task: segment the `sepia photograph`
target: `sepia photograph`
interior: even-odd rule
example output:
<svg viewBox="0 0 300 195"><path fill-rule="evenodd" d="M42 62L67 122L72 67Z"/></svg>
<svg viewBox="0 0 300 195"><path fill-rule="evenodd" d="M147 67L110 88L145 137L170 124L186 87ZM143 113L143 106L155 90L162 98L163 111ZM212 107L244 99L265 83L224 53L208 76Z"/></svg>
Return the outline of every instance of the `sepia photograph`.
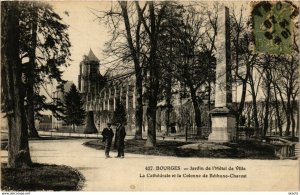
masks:
<svg viewBox="0 0 300 195"><path fill-rule="evenodd" d="M299 154L299 107L300 36L299 25L299 1L189 1L1 1L1 152L1 193L27 192L166 192L284 192L295 195L300 191Z"/></svg>

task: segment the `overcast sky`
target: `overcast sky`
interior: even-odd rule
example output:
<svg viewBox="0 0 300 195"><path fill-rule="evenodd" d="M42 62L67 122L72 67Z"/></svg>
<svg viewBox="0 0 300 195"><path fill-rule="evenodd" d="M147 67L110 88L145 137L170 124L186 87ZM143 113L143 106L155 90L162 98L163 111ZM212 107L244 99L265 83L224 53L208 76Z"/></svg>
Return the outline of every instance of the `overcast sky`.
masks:
<svg viewBox="0 0 300 195"><path fill-rule="evenodd" d="M63 75L64 79L72 81L77 85L78 84L79 64L83 60L83 55L87 55L90 49L91 48L96 56L102 61L104 57L101 52L104 46L105 41L107 41L109 36L104 24L100 23L96 18L96 16L89 10L92 8L100 11L109 10L111 3L109 2L86 2L83 1L79 2L51 2L55 10L63 19L64 23L70 25L68 31L71 44L71 60L72 58L71 66L66 69ZM105 70L105 65L102 65L101 72ZM64 14L67 10L68 15Z"/></svg>

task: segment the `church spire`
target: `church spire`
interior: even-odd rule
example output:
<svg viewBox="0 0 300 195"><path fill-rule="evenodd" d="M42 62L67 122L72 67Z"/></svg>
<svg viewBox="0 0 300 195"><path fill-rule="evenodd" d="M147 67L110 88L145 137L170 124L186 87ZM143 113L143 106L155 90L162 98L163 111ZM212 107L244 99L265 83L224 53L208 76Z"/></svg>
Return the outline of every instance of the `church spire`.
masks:
<svg viewBox="0 0 300 195"><path fill-rule="evenodd" d="M89 53L87 57L89 61L94 61L99 62L100 61L95 55L91 49L91 47Z"/></svg>

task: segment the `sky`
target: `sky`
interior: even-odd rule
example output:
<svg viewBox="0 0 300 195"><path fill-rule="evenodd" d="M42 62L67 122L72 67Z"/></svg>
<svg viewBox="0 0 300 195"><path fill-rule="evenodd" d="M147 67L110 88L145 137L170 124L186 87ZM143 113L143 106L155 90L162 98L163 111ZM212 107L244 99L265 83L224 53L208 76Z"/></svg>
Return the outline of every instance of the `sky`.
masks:
<svg viewBox="0 0 300 195"><path fill-rule="evenodd" d="M68 31L71 44L72 45L70 49L71 53L71 59L70 66L66 68L63 74L63 79L74 82L75 85L78 85L79 65L83 58L83 55L87 55L91 48L100 61L100 71L103 75L109 66L105 63L110 60L103 54L104 45L106 41L108 41L111 33L105 25L105 24L99 22L99 21L92 10L98 10L99 15L102 11L106 11L110 10L112 2L106 1L74 1L70 2L64 1L53 1L49 2L53 7L56 12L63 18L63 22L69 25ZM227 6L232 9L234 7L237 12L237 14L240 9L241 4L242 5L249 9L249 2L240 3L242 2L227 2ZM237 96L239 96L240 89L237 89L238 93ZM249 93L247 98L250 98ZM235 96L235 93L232 94Z"/></svg>
<svg viewBox="0 0 300 195"><path fill-rule="evenodd" d="M99 12L104 11L110 10L111 6L111 2L96 1L92 2L82 1L76 2L58 1L50 2L54 9L63 19L64 23L70 26L68 30L70 41L72 46L70 47L72 61L70 62L70 66L66 68L63 74L63 79L74 82L74 84L78 86L79 65L83 58L83 55L87 55L91 48L100 61L100 71L103 75L108 67L105 63L105 56L102 51L104 47L105 42L108 41L110 33L105 25L99 21L95 15L91 10L99 10ZM68 15L65 14L67 11ZM232 94L235 96L235 93Z"/></svg>
<svg viewBox="0 0 300 195"><path fill-rule="evenodd" d="M94 53L98 58L103 63L104 56L102 50L104 47L104 43L108 41L109 35L108 31L104 24L99 22L96 17L91 11L91 9L99 10L100 11L109 10L111 3L109 2L83 2L85 1L77 2L63 2L50 2L56 12L63 18L63 22L70 26L68 30L70 41L72 45L70 49L72 62L71 60L70 65L63 74L63 79L73 81L78 86L79 63L83 60L83 55L87 55L90 49L91 48ZM106 66L104 65L100 65L100 69L101 73L105 72ZM68 11L68 15L64 14Z"/></svg>
<svg viewBox="0 0 300 195"><path fill-rule="evenodd" d="M72 46L70 47L72 61L70 62L71 66L68 67L63 74L63 79L67 80L72 81L77 85L78 84L79 64L83 60L83 55L87 55L90 49L91 48L94 53L100 61L100 72L104 74L109 65L105 64L110 60L102 52L105 42L109 40L110 33L105 25L105 24L99 22L96 16L92 12L91 10L99 10L101 15L101 11L105 11L110 10L112 2L108 1L70 1L72 2L64 1L53 1L49 2L53 7L56 12L63 18L63 22L70 26L68 30L70 41ZM68 15L65 14L66 11Z"/></svg>

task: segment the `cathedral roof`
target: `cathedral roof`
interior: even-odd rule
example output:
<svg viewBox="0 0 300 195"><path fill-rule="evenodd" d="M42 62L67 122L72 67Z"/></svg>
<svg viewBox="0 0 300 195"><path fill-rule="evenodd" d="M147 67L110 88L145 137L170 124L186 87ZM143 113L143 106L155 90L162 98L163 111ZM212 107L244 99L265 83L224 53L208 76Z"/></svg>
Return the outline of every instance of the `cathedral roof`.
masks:
<svg viewBox="0 0 300 195"><path fill-rule="evenodd" d="M99 62L100 61L95 55L91 49L90 49L89 53L87 57L89 61L95 61Z"/></svg>

